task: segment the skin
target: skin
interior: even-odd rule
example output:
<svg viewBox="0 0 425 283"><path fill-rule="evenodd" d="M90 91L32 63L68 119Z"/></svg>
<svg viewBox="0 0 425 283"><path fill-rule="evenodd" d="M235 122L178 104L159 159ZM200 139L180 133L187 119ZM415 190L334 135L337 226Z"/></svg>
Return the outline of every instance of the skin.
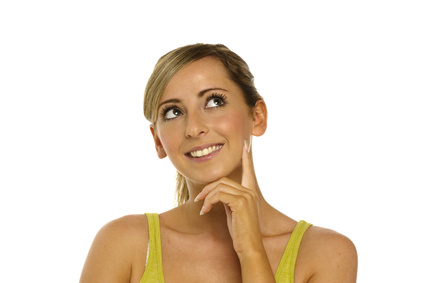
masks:
<svg viewBox="0 0 425 283"><path fill-rule="evenodd" d="M190 197L186 203L170 211L160 214L161 236L165 282L274 282L274 274L290 236L297 222L281 213L268 204L262 196L255 174L250 147L251 136L261 136L267 129L267 111L265 103L261 100L251 109L245 104L242 92L227 76L224 67L217 59L207 57L189 64L176 73L167 86L161 99L160 113L165 112L166 116L160 116L155 126L150 127L159 159L168 156L173 165L187 178ZM149 233L145 215L131 215L112 221L100 230L94 241L82 273L80 282L139 282L143 274ZM313 226L306 231L300 248L295 271L295 282L356 282L357 256L355 247L348 238L331 230ZM223 145L220 150L209 159L199 162L187 156L188 152L210 145ZM225 95L225 104L222 98L208 98L213 94Z"/></svg>

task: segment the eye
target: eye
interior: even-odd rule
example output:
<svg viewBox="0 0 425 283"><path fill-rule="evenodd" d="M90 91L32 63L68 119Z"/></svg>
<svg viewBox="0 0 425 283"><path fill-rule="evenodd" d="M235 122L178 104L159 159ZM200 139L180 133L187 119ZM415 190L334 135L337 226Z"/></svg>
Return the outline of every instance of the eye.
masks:
<svg viewBox="0 0 425 283"><path fill-rule="evenodd" d="M161 116L162 116L163 120L167 121L175 118L181 115L182 115L182 113L179 108L173 105L168 107L167 107L163 109Z"/></svg>
<svg viewBox="0 0 425 283"><path fill-rule="evenodd" d="M211 96L207 98L206 106L204 107L209 108L221 107L225 105L226 105L227 101L225 96L221 94L212 94Z"/></svg>

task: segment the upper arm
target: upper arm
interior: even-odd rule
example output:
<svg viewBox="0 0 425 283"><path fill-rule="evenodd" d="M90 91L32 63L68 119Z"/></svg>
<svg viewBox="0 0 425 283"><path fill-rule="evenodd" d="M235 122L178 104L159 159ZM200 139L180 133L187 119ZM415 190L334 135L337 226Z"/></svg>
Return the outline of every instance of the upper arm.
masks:
<svg viewBox="0 0 425 283"><path fill-rule="evenodd" d="M139 253L143 253L143 250L147 251L147 236L144 232L143 221L135 216L127 216L113 221L105 225L97 234L93 242L87 257L80 279L80 283L93 283L98 282L107 283L130 282L134 265L137 264Z"/></svg>
<svg viewBox="0 0 425 283"><path fill-rule="evenodd" d="M352 283L356 282L358 261L356 248L350 239L334 231L315 227L319 229L312 233L314 238L312 242L314 247L310 249L312 264L312 275L308 281L310 283L320 283L324 282L329 283L335 282L342 283Z"/></svg>

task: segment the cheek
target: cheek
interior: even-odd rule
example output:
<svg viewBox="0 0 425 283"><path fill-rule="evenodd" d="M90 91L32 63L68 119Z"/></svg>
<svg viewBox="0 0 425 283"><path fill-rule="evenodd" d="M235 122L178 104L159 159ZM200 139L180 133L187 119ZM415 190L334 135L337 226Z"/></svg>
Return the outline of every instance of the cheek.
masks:
<svg viewBox="0 0 425 283"><path fill-rule="evenodd" d="M158 134L162 145L168 156L170 153L174 152L178 144L179 136L182 136L174 129L170 128L168 129L162 129Z"/></svg>
<svg viewBox="0 0 425 283"><path fill-rule="evenodd" d="M248 119L247 121L247 115L245 115L241 113L232 113L234 114L224 116L216 120L215 123L217 131L221 131L220 132L238 136L242 139L245 138L250 135L250 124Z"/></svg>

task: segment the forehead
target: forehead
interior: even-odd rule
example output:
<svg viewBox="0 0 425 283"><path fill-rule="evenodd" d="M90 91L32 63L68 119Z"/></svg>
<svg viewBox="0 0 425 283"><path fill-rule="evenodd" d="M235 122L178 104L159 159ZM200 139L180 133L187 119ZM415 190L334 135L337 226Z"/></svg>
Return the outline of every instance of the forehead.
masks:
<svg viewBox="0 0 425 283"><path fill-rule="evenodd" d="M189 64L180 69L171 79L164 90L161 101L169 98L172 96L188 95L194 93L199 93L200 90L211 88L221 88L225 89L232 88L238 88L236 84L228 78L227 70L219 60L212 57L205 57Z"/></svg>

